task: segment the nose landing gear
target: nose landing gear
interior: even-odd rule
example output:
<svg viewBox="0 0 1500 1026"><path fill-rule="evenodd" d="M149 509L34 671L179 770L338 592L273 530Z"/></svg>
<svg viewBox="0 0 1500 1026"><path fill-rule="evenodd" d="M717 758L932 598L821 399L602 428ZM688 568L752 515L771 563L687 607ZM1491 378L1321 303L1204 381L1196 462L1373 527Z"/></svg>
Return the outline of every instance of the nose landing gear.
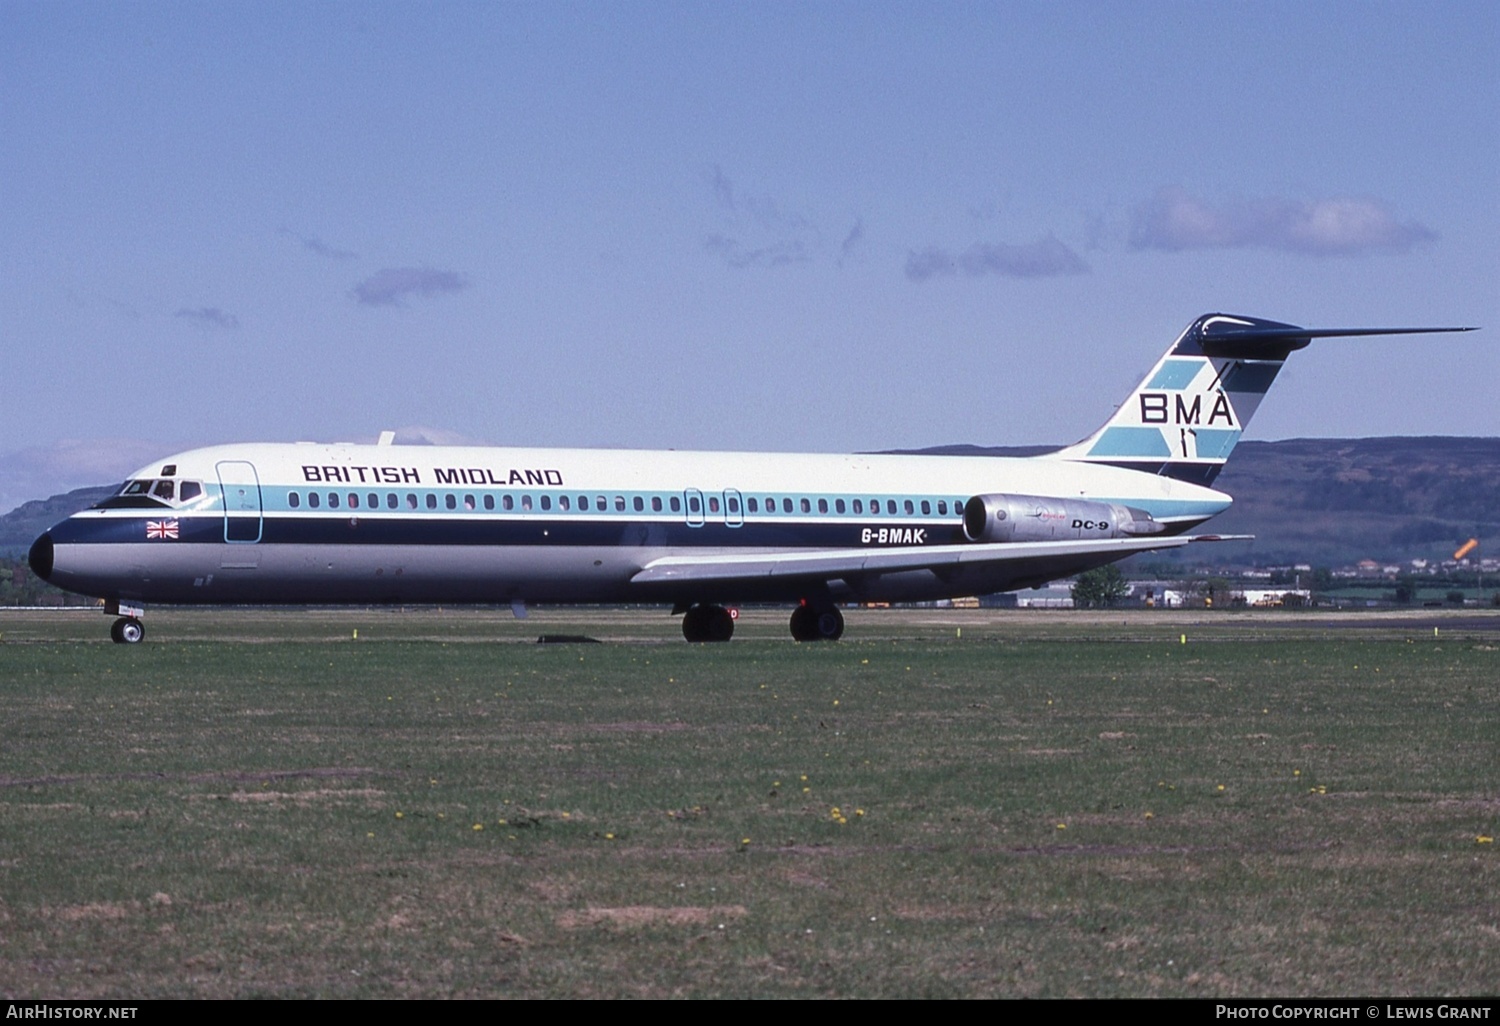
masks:
<svg viewBox="0 0 1500 1026"><path fill-rule="evenodd" d="M110 632L112 641L117 644L127 644L132 645L140 643L145 635L145 628L142 620L145 610L143 606L118 600L110 600L105 603L104 611L108 614L113 614L119 617L112 623Z"/></svg>
<svg viewBox="0 0 1500 1026"><path fill-rule="evenodd" d="M118 644L138 644L143 640L145 632L144 624L136 617L121 617L113 622L111 629L111 640Z"/></svg>

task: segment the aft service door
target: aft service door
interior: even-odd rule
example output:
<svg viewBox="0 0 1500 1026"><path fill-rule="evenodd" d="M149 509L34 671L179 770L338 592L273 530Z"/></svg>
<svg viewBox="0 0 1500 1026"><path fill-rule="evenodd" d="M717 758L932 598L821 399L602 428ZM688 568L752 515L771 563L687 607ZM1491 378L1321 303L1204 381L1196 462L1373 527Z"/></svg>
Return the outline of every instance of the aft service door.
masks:
<svg viewBox="0 0 1500 1026"><path fill-rule="evenodd" d="M262 500L259 480L253 464L245 461L221 461L216 466L222 489L224 516L224 538L227 543L257 543L262 538Z"/></svg>
<svg viewBox="0 0 1500 1026"><path fill-rule="evenodd" d="M689 488L684 490L685 518L688 527L702 527L705 523L705 503L703 493L698 488Z"/></svg>
<svg viewBox="0 0 1500 1026"><path fill-rule="evenodd" d="M736 528L743 526L744 520L743 499L741 493L735 489L725 489L723 494L725 522L726 526Z"/></svg>

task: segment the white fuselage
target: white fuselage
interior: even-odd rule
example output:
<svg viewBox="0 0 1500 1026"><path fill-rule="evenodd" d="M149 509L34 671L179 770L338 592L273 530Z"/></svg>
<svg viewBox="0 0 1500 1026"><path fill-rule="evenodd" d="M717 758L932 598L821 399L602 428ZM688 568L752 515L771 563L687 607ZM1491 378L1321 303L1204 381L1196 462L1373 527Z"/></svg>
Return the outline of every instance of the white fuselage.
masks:
<svg viewBox="0 0 1500 1026"><path fill-rule="evenodd" d="M964 546L963 506L971 497L999 493L1112 503L1145 511L1173 536L1227 508L1230 497L1206 487L1127 469L1048 458L790 454L408 446L300 443L228 445L180 453L137 471L121 494L56 526L37 544L51 544L47 578L63 588L125 603L675 602L798 600L809 586L807 577L751 573L732 579L637 579L658 561L821 554L836 560L848 553L932 550ZM1123 551L1105 558L1068 556L969 566L961 562L828 575L824 584L834 599L893 600L944 598L1026 586L1125 556Z"/></svg>

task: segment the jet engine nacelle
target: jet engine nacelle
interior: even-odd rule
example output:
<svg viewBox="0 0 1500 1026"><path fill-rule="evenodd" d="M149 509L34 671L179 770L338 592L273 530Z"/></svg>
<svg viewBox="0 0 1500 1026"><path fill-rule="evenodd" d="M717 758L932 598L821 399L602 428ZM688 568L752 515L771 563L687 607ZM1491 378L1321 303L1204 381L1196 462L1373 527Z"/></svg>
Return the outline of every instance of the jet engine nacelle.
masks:
<svg viewBox="0 0 1500 1026"><path fill-rule="evenodd" d="M966 537L973 542L1020 542L1126 538L1160 533L1166 528L1143 510L1114 504L1078 499L1005 494L974 495L965 503L963 524Z"/></svg>

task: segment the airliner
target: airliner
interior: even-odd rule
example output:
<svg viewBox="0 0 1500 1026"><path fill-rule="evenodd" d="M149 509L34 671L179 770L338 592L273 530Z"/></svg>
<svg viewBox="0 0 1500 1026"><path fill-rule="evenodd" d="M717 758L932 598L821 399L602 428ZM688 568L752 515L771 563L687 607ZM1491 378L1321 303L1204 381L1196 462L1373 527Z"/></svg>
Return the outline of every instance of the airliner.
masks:
<svg viewBox="0 0 1500 1026"><path fill-rule="evenodd" d="M1310 329L1249 317L1210 313L1195 319L1112 416L1091 436L1061 450L1027 458L404 446L385 431L377 444L233 444L182 452L139 469L114 495L52 527L32 544L28 562L38 576L66 590L102 599L115 643L140 643L146 604L510 604L519 617L534 603L670 603L689 642L729 641L735 603L790 603L790 632L797 641L838 640L844 629L841 603L928 601L1030 588L1141 553L1226 538L1187 532L1231 506L1231 497L1211 487L1288 355L1317 338L1464 331L1471 328Z"/></svg>

